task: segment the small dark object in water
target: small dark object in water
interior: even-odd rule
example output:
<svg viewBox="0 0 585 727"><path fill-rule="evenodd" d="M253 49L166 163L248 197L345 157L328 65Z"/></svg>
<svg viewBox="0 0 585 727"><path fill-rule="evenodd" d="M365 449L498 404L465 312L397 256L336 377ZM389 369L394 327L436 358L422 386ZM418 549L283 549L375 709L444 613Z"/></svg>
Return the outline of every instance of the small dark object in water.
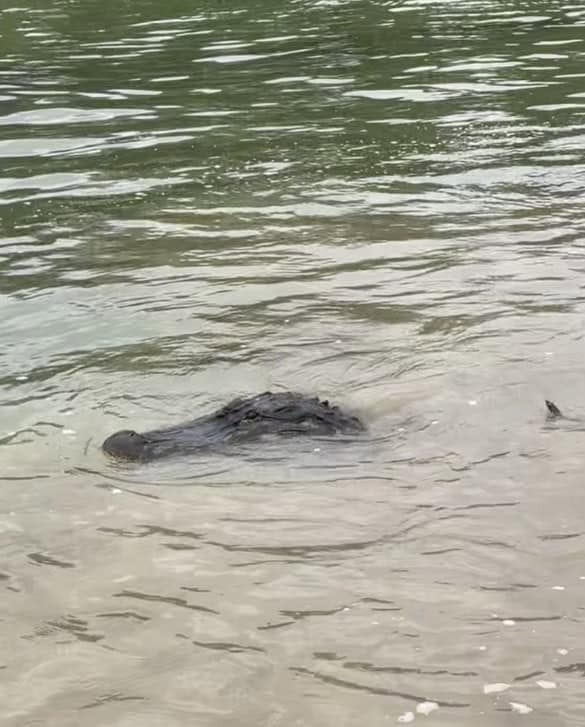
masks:
<svg viewBox="0 0 585 727"><path fill-rule="evenodd" d="M268 392L247 398L237 398L212 414L202 416L177 426L140 433L130 430L124 430L114 433L105 440L102 446L103 451L112 456L129 460L147 461L175 454L185 454L231 442L253 440L265 434L322 436L363 431L365 427L359 418L345 413L328 402L291 392L272 393Z"/></svg>
<svg viewBox="0 0 585 727"><path fill-rule="evenodd" d="M550 418L562 418L563 415L559 408L552 402L546 399L545 402Z"/></svg>

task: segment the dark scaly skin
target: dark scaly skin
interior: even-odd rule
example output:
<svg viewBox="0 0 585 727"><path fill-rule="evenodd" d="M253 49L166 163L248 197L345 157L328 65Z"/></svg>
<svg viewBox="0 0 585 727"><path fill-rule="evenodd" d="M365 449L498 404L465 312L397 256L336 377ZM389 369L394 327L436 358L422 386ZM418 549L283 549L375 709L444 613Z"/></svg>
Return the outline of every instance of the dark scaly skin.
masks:
<svg viewBox="0 0 585 727"><path fill-rule="evenodd" d="M547 408L549 418L554 419L562 418L564 416L560 410L554 403L549 400L544 400Z"/></svg>
<svg viewBox="0 0 585 727"><path fill-rule="evenodd" d="M570 416L561 411L558 406L549 400L545 400L547 411L547 418L551 421L556 421L560 420L563 422L571 423L571 428L574 429L576 425L580 425L580 429L585 423L585 419L581 416Z"/></svg>
<svg viewBox="0 0 585 727"><path fill-rule="evenodd" d="M111 435L103 442L102 449L111 456L128 460L147 461L173 455L185 454L232 442L253 440L266 434L327 436L339 433L354 433L366 430L363 423L357 418L324 401L292 392L271 393L267 392L252 397L235 399L214 413L202 416L177 426L138 433L132 430L122 430Z"/></svg>

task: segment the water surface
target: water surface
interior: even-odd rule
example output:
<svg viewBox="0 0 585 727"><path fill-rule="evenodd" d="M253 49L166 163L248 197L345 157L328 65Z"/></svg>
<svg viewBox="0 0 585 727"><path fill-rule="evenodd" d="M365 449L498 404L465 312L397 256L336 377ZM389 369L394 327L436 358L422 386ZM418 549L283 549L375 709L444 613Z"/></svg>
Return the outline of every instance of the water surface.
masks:
<svg viewBox="0 0 585 727"><path fill-rule="evenodd" d="M584 414L585 11L579 3L499 2L230 2L27 2L0 7L0 501L0 673L3 726L159 727L267 725L285 727L379 725L401 722L498 727L523 719L541 727L582 724L585 719L583 461L585 422L546 423L545 396L573 415ZM100 454L99 443L116 428L162 426L209 411L233 396L266 390L294 389L325 396L361 414L370 431L357 441L276 442L143 466L115 465Z"/></svg>

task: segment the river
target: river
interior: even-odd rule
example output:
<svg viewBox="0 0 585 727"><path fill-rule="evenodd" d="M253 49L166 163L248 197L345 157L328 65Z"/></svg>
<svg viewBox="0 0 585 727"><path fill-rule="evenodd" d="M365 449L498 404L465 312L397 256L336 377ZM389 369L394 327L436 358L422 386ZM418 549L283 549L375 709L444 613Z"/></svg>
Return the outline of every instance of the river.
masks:
<svg viewBox="0 0 585 727"><path fill-rule="evenodd" d="M583 464L585 436L585 10L582 3L460 0L242 2L25 0L0 4L0 719L2 727L368 727L410 722L438 727L585 726L585 559ZM355 440L276 440L139 466L108 461L98 446L117 428L149 429L209 412L234 397L270 389L319 394L361 415L369 432ZM548 422L545 397L576 419Z"/></svg>

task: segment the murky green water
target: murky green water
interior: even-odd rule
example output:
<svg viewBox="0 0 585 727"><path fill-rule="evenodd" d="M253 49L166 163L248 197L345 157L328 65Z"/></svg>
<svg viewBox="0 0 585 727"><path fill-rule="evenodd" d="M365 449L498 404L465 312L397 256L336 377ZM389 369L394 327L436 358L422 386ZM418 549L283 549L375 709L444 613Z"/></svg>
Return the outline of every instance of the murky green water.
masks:
<svg viewBox="0 0 585 727"><path fill-rule="evenodd" d="M585 593L583 460L585 423L546 424L543 400L549 396L570 413L584 413L585 10L581 3L503 2L214 2L27 2L0 5L0 504L0 723L11 727L368 726L402 723L499 727L523 720L540 727L585 724L583 616ZM144 466L115 466L98 449L103 437L119 427L151 428L209 411L233 396L273 388L325 395L361 413L371 431L357 443L266 441L261 446Z"/></svg>

